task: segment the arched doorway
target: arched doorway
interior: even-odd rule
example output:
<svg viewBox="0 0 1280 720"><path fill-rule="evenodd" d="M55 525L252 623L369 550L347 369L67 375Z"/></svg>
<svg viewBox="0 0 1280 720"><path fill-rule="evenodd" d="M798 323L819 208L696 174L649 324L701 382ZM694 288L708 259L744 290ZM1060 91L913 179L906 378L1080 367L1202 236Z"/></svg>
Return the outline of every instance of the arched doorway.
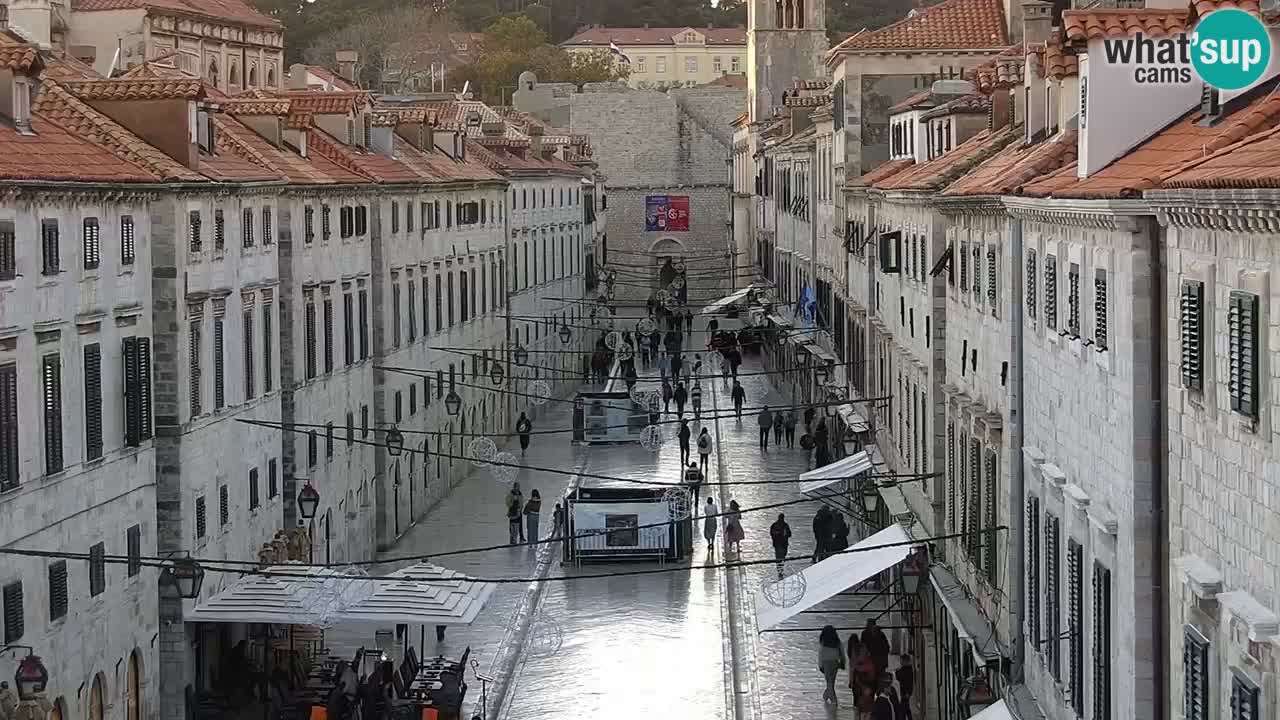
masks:
<svg viewBox="0 0 1280 720"><path fill-rule="evenodd" d="M102 673L98 673L94 678L91 688L89 703L88 720L103 720L105 709L105 681Z"/></svg>
<svg viewBox="0 0 1280 720"><path fill-rule="evenodd" d="M126 720L141 720L142 712L141 673L142 673L141 662L138 650L135 649L130 655L128 665L126 707L127 713Z"/></svg>

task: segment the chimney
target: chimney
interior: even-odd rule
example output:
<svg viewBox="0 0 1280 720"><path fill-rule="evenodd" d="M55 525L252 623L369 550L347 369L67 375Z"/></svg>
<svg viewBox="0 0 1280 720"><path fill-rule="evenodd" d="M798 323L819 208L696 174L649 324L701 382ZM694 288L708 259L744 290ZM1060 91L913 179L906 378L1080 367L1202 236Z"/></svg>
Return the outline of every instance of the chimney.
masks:
<svg viewBox="0 0 1280 720"><path fill-rule="evenodd" d="M335 58L337 64L338 74L349 82L356 84L356 68L359 61L359 54L357 50L348 49L336 51Z"/></svg>
<svg viewBox="0 0 1280 720"><path fill-rule="evenodd" d="M31 134L31 108L36 84L34 76L15 72L11 74L6 72L0 72L0 116L10 119L17 130L23 134Z"/></svg>
<svg viewBox="0 0 1280 720"><path fill-rule="evenodd" d="M304 90L308 88L308 71L307 66L301 63L294 63L289 69L287 79L287 86L289 89Z"/></svg>
<svg viewBox="0 0 1280 720"><path fill-rule="evenodd" d="M500 121L498 122L488 122L482 123L481 128L482 135L488 137L499 137L503 135L505 131L505 124Z"/></svg>
<svg viewBox="0 0 1280 720"><path fill-rule="evenodd" d="M998 88L990 95L990 106L988 127L992 130L1000 130L1008 126L1011 121L1012 104L1009 90Z"/></svg>
<svg viewBox="0 0 1280 720"><path fill-rule="evenodd" d="M1026 0L1021 4L1022 12L1022 41L1028 44L1045 42L1049 37L1052 29L1053 13L1053 3L1038 0Z"/></svg>
<svg viewBox="0 0 1280 720"><path fill-rule="evenodd" d="M8 0L8 26L10 30L16 32L29 42L43 49L49 49L52 45L53 9L51 0Z"/></svg>

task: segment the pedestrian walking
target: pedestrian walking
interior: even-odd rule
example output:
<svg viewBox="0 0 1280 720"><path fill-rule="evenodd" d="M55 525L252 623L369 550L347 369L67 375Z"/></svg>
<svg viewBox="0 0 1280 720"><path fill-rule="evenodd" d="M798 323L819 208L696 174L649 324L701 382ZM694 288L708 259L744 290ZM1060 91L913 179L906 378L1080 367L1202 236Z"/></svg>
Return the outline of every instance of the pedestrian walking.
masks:
<svg viewBox="0 0 1280 720"><path fill-rule="evenodd" d="M902 720L913 720L913 713L911 703L911 699L914 692L914 686L915 676L912 655L903 653L900 658L900 664L895 673L899 689L902 708Z"/></svg>
<svg viewBox="0 0 1280 720"><path fill-rule="evenodd" d="M681 464L683 466L689 463L691 430L687 421L681 420L681 426L678 432L678 436L680 448Z"/></svg>
<svg viewBox="0 0 1280 720"><path fill-rule="evenodd" d="M523 504L523 496L518 482L512 484L512 488L506 498L506 507L509 526L509 543L513 545L524 541L524 530L521 519Z"/></svg>
<svg viewBox="0 0 1280 720"><path fill-rule="evenodd" d="M684 317L686 332L691 338L694 328L694 318L691 310L686 309L684 312Z"/></svg>
<svg viewBox="0 0 1280 720"><path fill-rule="evenodd" d="M773 427L773 440L776 447L782 447L784 428L783 415L783 411L780 410L775 412Z"/></svg>
<svg viewBox="0 0 1280 720"><path fill-rule="evenodd" d="M665 352L658 357L657 364L661 379L666 382L671 370L671 359Z"/></svg>
<svg viewBox="0 0 1280 720"><path fill-rule="evenodd" d="M691 507L696 509L698 500L700 499L700 492L704 478L703 475L695 463L690 462L685 471L684 480L689 490L691 501Z"/></svg>
<svg viewBox="0 0 1280 720"><path fill-rule="evenodd" d="M742 362L741 353L736 348L730 351L729 358L731 369L731 374L735 381L738 377L738 370Z"/></svg>
<svg viewBox="0 0 1280 720"><path fill-rule="evenodd" d="M670 383L664 375L662 380L661 389L661 393L664 405L664 413L669 413L669 407L673 397L673 391Z"/></svg>
<svg viewBox="0 0 1280 720"><path fill-rule="evenodd" d="M854 691L856 708L858 712L859 720L869 720L873 711L877 692L877 679L873 662L865 646L859 641L856 656L850 662L850 687Z"/></svg>
<svg viewBox="0 0 1280 720"><path fill-rule="evenodd" d="M830 534L827 547L828 553L833 554L846 550L849 546L849 539L850 529L846 521L842 512L832 511L830 514L830 519L829 530Z"/></svg>
<svg viewBox="0 0 1280 720"><path fill-rule="evenodd" d="M693 375L695 382L700 383L701 376L703 368L703 361L700 354L695 354L693 369Z"/></svg>
<svg viewBox="0 0 1280 720"><path fill-rule="evenodd" d="M644 341L644 335L637 335L637 339L639 346L642 368L646 370L649 368L651 360L650 349L648 343Z"/></svg>
<svg viewBox="0 0 1280 720"><path fill-rule="evenodd" d="M700 458L700 466L703 473L706 474L709 468L709 457L712 447L712 440L707 427L703 427L697 441Z"/></svg>
<svg viewBox="0 0 1280 720"><path fill-rule="evenodd" d="M726 351L722 351L719 356L720 360L720 371L725 387L729 387L730 369L730 364Z"/></svg>
<svg viewBox="0 0 1280 720"><path fill-rule="evenodd" d="M830 509L824 505L816 512L812 522L812 526L815 542L812 562L816 563L825 559L830 536Z"/></svg>
<svg viewBox="0 0 1280 720"><path fill-rule="evenodd" d="M681 357L681 380L687 384L690 383L692 366L688 358L682 354Z"/></svg>
<svg viewBox="0 0 1280 720"><path fill-rule="evenodd" d="M879 681L879 689L875 697L870 720L895 720L895 710L891 692L892 688L892 676L884 672Z"/></svg>
<svg viewBox="0 0 1280 720"><path fill-rule="evenodd" d="M762 408L758 416L758 421L760 433L759 438L760 447L762 451L767 451L770 433L773 421L773 416L767 405Z"/></svg>
<svg viewBox="0 0 1280 720"><path fill-rule="evenodd" d="M704 537L708 544L708 560L714 559L714 542L717 531L718 515L718 509L712 497L709 496L704 507Z"/></svg>
<svg viewBox="0 0 1280 720"><path fill-rule="evenodd" d="M713 337L719 328L718 319L713 317L708 321L707 331L709 336Z"/></svg>
<svg viewBox="0 0 1280 720"><path fill-rule="evenodd" d="M835 689L835 682L839 671L844 668L846 663L843 648L838 633L832 625L826 625L820 632L819 643L818 666L825 679L824 702L831 704L837 703L837 697Z"/></svg>
<svg viewBox="0 0 1280 720"><path fill-rule="evenodd" d="M813 422L816 412L813 407L807 407L804 413L803 418L805 429L805 434L812 434Z"/></svg>
<svg viewBox="0 0 1280 720"><path fill-rule="evenodd" d="M770 535L777 566L779 580L783 577L784 568L783 564L788 554L789 544L792 533L790 526L786 521L784 513L779 513L777 520L770 527Z"/></svg>
<svg viewBox="0 0 1280 720"><path fill-rule="evenodd" d="M745 390L738 381L735 380L733 386L731 393L731 398L735 408L736 417L740 420L743 406L746 400Z"/></svg>
<svg viewBox="0 0 1280 720"><path fill-rule="evenodd" d="M695 419L700 421L700 413L702 405L702 390L699 382L695 381L690 397L692 405L692 409Z"/></svg>
<svg viewBox="0 0 1280 720"><path fill-rule="evenodd" d="M677 346L674 350L669 348L671 373L672 381L678 383L681 381L681 373L683 369L683 358Z"/></svg>
<svg viewBox="0 0 1280 720"><path fill-rule="evenodd" d="M740 554L740 542L744 539L745 535L741 522L741 509L738 503L735 499L731 499L725 525L726 527L726 551L732 550Z"/></svg>
<svg viewBox="0 0 1280 720"><path fill-rule="evenodd" d="M538 489L532 489L529 500L525 503L524 512L525 520L527 531L526 535L527 541L531 544L536 544L539 538L539 530L541 503L540 495Z"/></svg>
<svg viewBox="0 0 1280 720"><path fill-rule="evenodd" d="M522 457L526 452L530 443L530 439L532 428L531 420L522 411L516 423L516 430L519 435Z"/></svg>
<svg viewBox="0 0 1280 720"><path fill-rule="evenodd" d="M814 461L814 469L819 468L831 463L831 457L830 438L825 420L819 420L813 437L815 458Z"/></svg>
<svg viewBox="0 0 1280 720"><path fill-rule="evenodd" d="M890 649L887 637L879 627L874 619L868 619L861 635L862 643L867 649L875 666L876 675L877 679L886 672Z"/></svg>
<svg viewBox="0 0 1280 720"><path fill-rule="evenodd" d="M680 382L677 386L674 392L674 399L677 405L677 411L678 417L683 418L684 406L688 398L688 392L683 382Z"/></svg>
<svg viewBox="0 0 1280 720"><path fill-rule="evenodd" d="M553 527L551 539L556 539L561 538L564 534L564 522L565 520L564 509L560 503L555 503L553 511Z"/></svg>
<svg viewBox="0 0 1280 720"><path fill-rule="evenodd" d="M784 413L783 422L787 447L794 450L795 442L795 431L797 423L797 417L794 409L789 409Z"/></svg>

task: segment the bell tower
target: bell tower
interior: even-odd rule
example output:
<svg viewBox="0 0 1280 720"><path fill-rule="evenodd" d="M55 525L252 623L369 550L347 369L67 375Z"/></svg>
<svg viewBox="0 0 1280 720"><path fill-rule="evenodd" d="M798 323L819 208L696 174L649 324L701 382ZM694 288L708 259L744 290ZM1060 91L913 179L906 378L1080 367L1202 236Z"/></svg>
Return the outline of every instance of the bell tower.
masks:
<svg viewBox="0 0 1280 720"><path fill-rule="evenodd" d="M747 59L749 119L753 122L770 117L774 107L782 105L782 93L792 86L794 80L811 80L827 78L823 57L828 49L825 22L825 0L748 0L748 38Z"/></svg>

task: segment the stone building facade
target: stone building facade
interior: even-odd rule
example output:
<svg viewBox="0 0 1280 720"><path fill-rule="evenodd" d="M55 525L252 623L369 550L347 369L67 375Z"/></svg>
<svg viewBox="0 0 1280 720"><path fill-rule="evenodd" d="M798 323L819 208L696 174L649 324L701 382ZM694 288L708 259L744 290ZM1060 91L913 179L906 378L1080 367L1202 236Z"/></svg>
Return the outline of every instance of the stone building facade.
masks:
<svg viewBox="0 0 1280 720"><path fill-rule="evenodd" d="M604 213L585 206L600 194L585 139L530 137L526 125L502 125L495 144L458 120L475 109L459 100L388 105L364 93L259 92L208 104L209 85L198 79L168 78L148 64L108 81L6 33L0 36L0 80L6 87L0 145L15 162L0 169L11 188L0 203L0 293L7 294L0 335L0 548L80 552L84 558L21 558L0 570L5 640L34 646L52 672L49 696L63 717L122 718L176 717L225 681L221 656L239 640L261 645L244 624L185 624L183 609L223 590L234 576L209 571L199 598L184 602L159 585L158 559L184 554L252 563L268 557L331 563L365 560L411 525L465 473L466 440L475 435L506 432L514 422L522 377L498 393L486 373L518 344L545 348L561 324L575 324L571 311L604 226ZM302 523L295 497L306 482L321 494L315 519ZM386 430L403 427L408 452L393 460L385 446ZM455 386L464 399L460 418L446 415L442 393ZM540 198L536 206L516 211L508 203L525 191ZM507 257L531 257L524 280ZM525 233L536 251L515 248ZM564 392L568 377L547 391Z"/></svg>

